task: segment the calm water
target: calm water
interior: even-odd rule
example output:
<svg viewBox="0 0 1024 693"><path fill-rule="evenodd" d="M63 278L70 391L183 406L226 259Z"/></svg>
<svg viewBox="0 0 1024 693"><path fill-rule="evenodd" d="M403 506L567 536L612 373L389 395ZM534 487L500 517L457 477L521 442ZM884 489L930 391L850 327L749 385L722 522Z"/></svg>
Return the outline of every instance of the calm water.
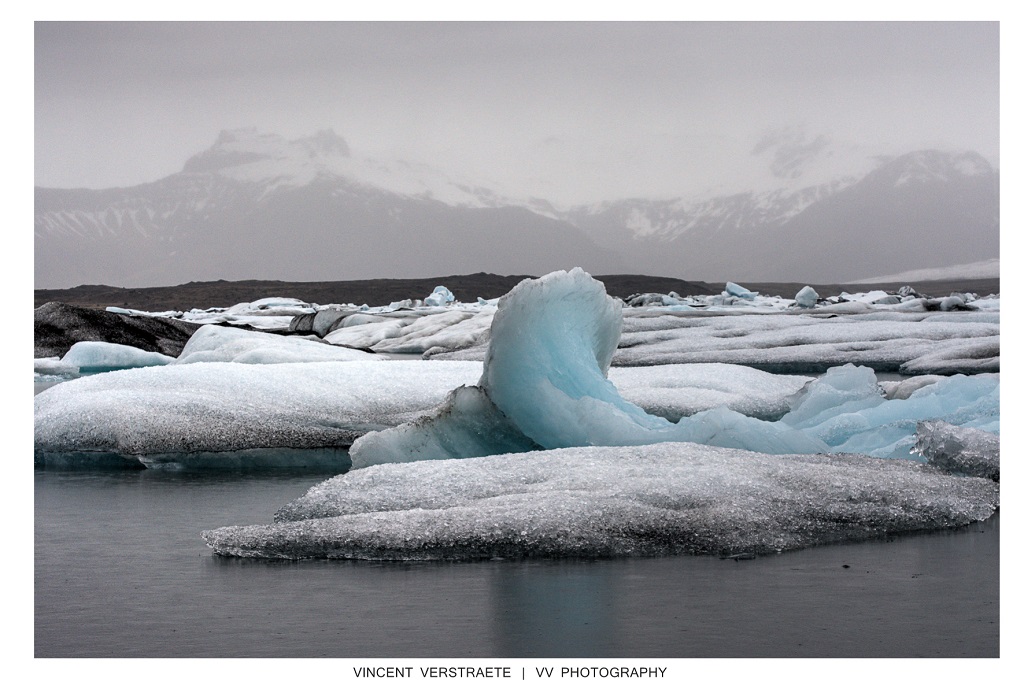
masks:
<svg viewBox="0 0 1024 693"><path fill-rule="evenodd" d="M909 536L891 541L824 547L748 561L690 557L604 561L521 561L461 563L277 562L216 558L198 535L202 528L270 522L274 511L329 475L322 472L188 474L153 470L103 473L35 471L35 652L38 657L773 657L999 656L999 517L964 530Z"/></svg>

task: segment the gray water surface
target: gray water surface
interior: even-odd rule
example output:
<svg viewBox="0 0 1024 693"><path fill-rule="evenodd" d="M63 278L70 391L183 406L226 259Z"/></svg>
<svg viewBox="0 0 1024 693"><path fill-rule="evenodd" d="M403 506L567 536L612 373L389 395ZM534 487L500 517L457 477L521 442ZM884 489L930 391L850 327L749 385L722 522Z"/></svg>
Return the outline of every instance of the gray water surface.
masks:
<svg viewBox="0 0 1024 693"><path fill-rule="evenodd" d="M457 563L298 562L231 559L215 557L199 536L200 530L235 524L269 523L276 510L328 476L326 472L77 472L36 469L35 476L35 652L37 657L628 657L995 657L999 655L999 517L966 529L905 536L888 541L822 547L745 561L695 557L594 561L540 560Z"/></svg>

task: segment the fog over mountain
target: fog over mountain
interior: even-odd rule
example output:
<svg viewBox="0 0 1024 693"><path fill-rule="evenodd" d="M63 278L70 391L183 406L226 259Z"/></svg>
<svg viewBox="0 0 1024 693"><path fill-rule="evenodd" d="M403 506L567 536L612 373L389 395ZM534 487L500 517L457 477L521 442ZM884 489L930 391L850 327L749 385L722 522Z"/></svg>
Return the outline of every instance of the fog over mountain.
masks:
<svg viewBox="0 0 1024 693"><path fill-rule="evenodd" d="M34 26L35 282L41 289L100 282L127 286L222 278L319 280L489 272L534 274L579 265L590 271L664 274L698 280L843 280L973 263L998 258L999 22L37 22Z"/></svg>
<svg viewBox="0 0 1024 693"><path fill-rule="evenodd" d="M192 280L273 278L292 281L434 276L470 271L539 275L559 268L582 266L595 273L646 273L706 280L828 281L973 262L998 257L998 175L989 163L975 152L917 151L882 162L865 176L839 176L830 184L711 197L699 201L632 199L564 208L542 199L519 200L491 189L457 181L432 167L357 155L342 137L329 130L294 140L252 129L222 132L212 146L188 159L181 172L149 184L104 190L36 188L36 286L56 289L89 282L133 286L185 283Z"/></svg>

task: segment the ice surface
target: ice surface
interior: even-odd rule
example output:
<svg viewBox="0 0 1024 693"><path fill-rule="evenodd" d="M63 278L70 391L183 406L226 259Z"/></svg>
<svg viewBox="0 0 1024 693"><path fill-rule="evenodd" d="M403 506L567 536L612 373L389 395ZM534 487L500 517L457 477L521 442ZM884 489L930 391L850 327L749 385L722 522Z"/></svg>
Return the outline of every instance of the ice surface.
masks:
<svg viewBox="0 0 1024 693"><path fill-rule="evenodd" d="M230 362L256 364L338 361L357 361L378 360L383 357L361 351L304 339L216 325L204 325L192 335L177 359L176 364L189 364L205 362Z"/></svg>
<svg viewBox="0 0 1024 693"><path fill-rule="evenodd" d="M916 433L917 439L915 451L937 467L947 471L986 478L999 482L1000 452L1000 440L998 435L977 429L960 427L941 421L923 421L918 424Z"/></svg>
<svg viewBox="0 0 1024 693"><path fill-rule="evenodd" d="M578 268L569 272L556 272L537 280L525 280L502 299L491 326L491 341L478 387L515 428L540 448L553 448L601 445L644 444L671 440L701 442L773 452L822 452L826 447L791 428L753 419L720 408L672 423L626 400L606 376L619 339L621 304L607 296L602 285ZM498 454L517 451L507 447L507 435L490 438L486 425L475 428L485 439L464 445L465 436L447 436L453 420L471 419L473 414L459 411L457 400L431 418L364 436L352 446L353 466L445 457L467 457L481 453ZM442 448L421 444L423 437L446 437L450 444Z"/></svg>
<svg viewBox="0 0 1024 693"><path fill-rule="evenodd" d="M847 366L832 369L823 377L809 384L804 394L778 423L794 426L810 436L825 443L832 451L861 453L882 457L911 457L917 423L926 419L939 419L953 423L999 432L999 377L992 375L969 376L956 375L916 389L906 399L885 399L882 388L876 385L874 372L862 367Z"/></svg>
<svg viewBox="0 0 1024 693"><path fill-rule="evenodd" d="M741 286L730 281L726 283L725 292L729 295L745 299L754 299L758 296L757 292L752 292Z"/></svg>
<svg viewBox="0 0 1024 693"><path fill-rule="evenodd" d="M923 375L921 376L913 376L905 379L879 382L879 386L882 388L884 395L887 399L906 399L917 390L927 385L931 385L942 381L947 376L933 375Z"/></svg>
<svg viewBox="0 0 1024 693"><path fill-rule="evenodd" d="M34 359L34 372L37 378L41 376L62 379L66 377L73 377L79 375L79 370L77 366L73 366L62 363L60 357L53 356Z"/></svg>
<svg viewBox="0 0 1024 693"><path fill-rule="evenodd" d="M630 308L624 315L623 334L612 365L629 366L674 363L732 363L753 366L779 373L825 372L828 368L853 363L879 370L921 375L933 367L944 373L998 372L999 314L980 312L962 313L894 312L870 309L860 303L853 302L783 314L707 315L692 313L673 315ZM857 312L843 313L844 305Z"/></svg>
<svg viewBox="0 0 1024 693"><path fill-rule="evenodd" d="M454 294L450 290L443 286L437 286L430 295L424 299L424 304L428 306L445 306L455 302Z"/></svg>
<svg viewBox="0 0 1024 693"><path fill-rule="evenodd" d="M998 372L1000 368L1000 339L998 335L961 339L950 339L936 346L927 352L902 364L900 370L906 374L940 374Z"/></svg>
<svg viewBox="0 0 1024 693"><path fill-rule="evenodd" d="M450 390L480 381L481 362L362 361L257 365L231 363L205 364L118 373L117 377L95 376L35 399L37 450L67 456L75 450L150 457L187 452L250 449L286 439L298 416L309 415L311 429L317 420L334 422L349 433L340 437L344 444L363 432L413 421L442 404ZM738 411L763 418L778 418L789 409L789 399L808 379L804 377L772 375L741 366L719 365L681 365L609 370L611 378L626 399L672 421L705 409L726 405ZM36 360L36 374L74 375L53 358ZM291 443L296 447L305 440L314 445L320 438L306 436ZM99 462L97 457L78 456L80 465Z"/></svg>
<svg viewBox="0 0 1024 693"><path fill-rule="evenodd" d="M79 372L134 368L165 365L174 361L172 357L156 352L148 351L132 346L104 342L82 341L74 344L60 360L62 366L77 368Z"/></svg>
<svg viewBox="0 0 1024 693"><path fill-rule="evenodd" d="M452 559L543 557L603 557L678 554L746 555L771 553L821 544L882 537L900 532L956 527L988 518L999 504L998 485L986 479L950 476L918 463L843 455L768 455L682 443L668 443L641 447L579 448L479 458L378 466L349 472L322 483L279 511L274 525L223 528L202 533L216 554L271 558Z"/></svg>
<svg viewBox="0 0 1024 693"><path fill-rule="evenodd" d="M449 391L480 378L479 364L390 361L360 361L261 365L234 363L199 363L173 367L137 369L100 374L60 384L34 397L36 459L52 460L75 452L107 452L134 457L178 453L221 452L267 448L308 449L347 445L366 430L392 426L420 417L443 401Z"/></svg>
<svg viewBox="0 0 1024 693"><path fill-rule="evenodd" d="M806 376L772 374L748 367L730 364L670 364L672 365L609 369L609 379L626 400L639 406L647 412L674 422L683 417L722 406L751 417L768 420L776 420L789 411L792 397L813 378Z"/></svg>
<svg viewBox="0 0 1024 693"><path fill-rule="evenodd" d="M360 467L364 467L414 459L419 460L435 460L471 457L535 450L540 447L526 436L500 412L479 387L465 386L452 391L434 414L391 430L399 433L376 437L371 445L363 446L361 438L353 443L351 453L358 456Z"/></svg>
<svg viewBox="0 0 1024 693"><path fill-rule="evenodd" d="M606 376L619 339L622 305L605 294L603 285L579 269L524 281L502 299L491 326L491 338L478 388L508 420L500 435L490 436L488 425L470 426L475 412L460 410L457 398L431 417L388 430L369 433L352 446L353 466L357 468L372 464L514 452L521 448L508 448L509 425L541 448L635 445L672 441L694 442L773 453L803 453L833 450L889 457L909 456L917 419L938 418L975 426L998 426L998 378L958 376L916 391L906 399L886 400L872 369L850 365L831 369L824 377L807 385L792 410L776 422L758 420L724 408L697 413L674 424L626 400ZM422 444L424 439L445 439L445 446ZM467 431L477 431L484 439L474 441ZM474 411L481 408L473 397Z"/></svg>
<svg viewBox="0 0 1024 693"><path fill-rule="evenodd" d="M326 336L324 341L360 348L369 348L378 353L439 353L472 347L486 340L495 307L488 305L476 305L473 310L452 309L434 312L396 313L389 317L380 317L377 322L351 324L346 320L343 325Z"/></svg>
<svg viewBox="0 0 1024 693"><path fill-rule="evenodd" d="M818 293L811 286L804 286L795 296L795 304L804 308L811 308L815 306L819 297Z"/></svg>

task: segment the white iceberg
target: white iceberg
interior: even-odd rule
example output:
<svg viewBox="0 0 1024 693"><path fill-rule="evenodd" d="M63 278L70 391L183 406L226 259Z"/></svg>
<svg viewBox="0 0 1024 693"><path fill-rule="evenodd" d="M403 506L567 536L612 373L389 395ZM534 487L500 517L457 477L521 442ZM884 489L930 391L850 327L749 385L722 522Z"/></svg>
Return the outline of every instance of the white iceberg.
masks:
<svg viewBox="0 0 1024 693"><path fill-rule="evenodd" d="M726 283L725 290L725 294L739 298L752 300L757 298L758 294L757 292L753 292L731 281Z"/></svg>
<svg viewBox="0 0 1024 693"><path fill-rule="evenodd" d="M817 292L810 286L804 286L795 296L795 304L804 308L813 308L817 303L819 296Z"/></svg>
<svg viewBox="0 0 1024 693"><path fill-rule="evenodd" d="M430 295L423 300L425 306L445 306L455 302L455 296L450 290L443 286L437 286Z"/></svg>
<svg viewBox="0 0 1024 693"><path fill-rule="evenodd" d="M357 350L311 340L216 325L204 325L195 332L185 345L175 362L180 365L207 362L228 362L258 364L341 361L357 361L378 360L383 357Z"/></svg>
<svg viewBox="0 0 1024 693"><path fill-rule="evenodd" d="M998 435L981 430L957 426L941 421L922 421L917 426L915 452L921 455L931 464L942 470L1000 481L1000 440Z"/></svg>
<svg viewBox="0 0 1024 693"><path fill-rule="evenodd" d="M883 371L923 374L932 366L944 374L999 372L999 314L990 312L953 313L907 312L873 310L858 301L785 313L722 315L652 313L643 309L630 309L624 317L623 333L612 363L617 367L674 363L732 363L751 366L778 373L820 373L831 367L852 363Z"/></svg>
<svg viewBox="0 0 1024 693"><path fill-rule="evenodd" d="M158 352L148 351L127 345L103 342L83 341L74 344L60 360L61 365L70 368L76 368L80 372L112 370L166 365L174 361L174 358Z"/></svg>
<svg viewBox="0 0 1024 693"><path fill-rule="evenodd" d="M323 431L289 437L294 430L313 431L325 421L333 430L331 444L346 446L362 433L417 420L442 405L451 390L480 381L482 363L403 360L368 361L335 361L255 365L237 362L195 363L177 367L122 372L89 377L35 397L35 441L38 461L86 463L105 452L125 462L149 464L187 453L189 466L208 466L215 460L194 458L199 453L227 454L243 450L253 464L268 465L272 456L255 451L288 444L294 458L327 441ZM609 370L611 379L628 400L672 420L724 405L759 418L778 418L789 410L789 400L809 379L805 377L773 375L737 365L678 365ZM36 359L37 376L78 374L53 359Z"/></svg>
<svg viewBox="0 0 1024 693"><path fill-rule="evenodd" d="M989 518L999 504L999 485L987 479L951 476L919 463L844 455L769 455L683 443L666 443L652 446L578 448L458 460L432 461L360 469L329 479L279 511L274 524L224 528L203 532L203 537L218 555L291 559L314 558L400 560L647 556L671 554L756 555L837 542L877 538L900 532L957 527Z"/></svg>
<svg viewBox="0 0 1024 693"><path fill-rule="evenodd" d="M400 361L336 361L317 363L254 364L232 363L198 363L175 367L151 368L112 372L69 381L35 396L35 462L43 464L90 464L112 458L145 465L200 453L237 453L244 450L256 464L265 464L270 456L255 450L293 450L292 457L318 449L346 448L362 433L412 420L435 408L453 388L479 379L479 364Z"/></svg>

